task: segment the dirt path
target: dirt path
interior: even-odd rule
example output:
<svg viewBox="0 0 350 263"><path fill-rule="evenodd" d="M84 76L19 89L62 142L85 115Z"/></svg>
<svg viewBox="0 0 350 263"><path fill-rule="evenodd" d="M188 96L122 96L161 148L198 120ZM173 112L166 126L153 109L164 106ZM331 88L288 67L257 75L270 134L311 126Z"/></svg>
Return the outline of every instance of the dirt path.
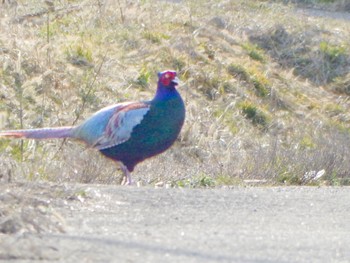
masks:
<svg viewBox="0 0 350 263"><path fill-rule="evenodd" d="M296 10L297 14L299 14L306 17L320 17L328 19L342 20L346 21L350 21L350 12L330 11L317 9L309 8L297 8Z"/></svg>
<svg viewBox="0 0 350 263"><path fill-rule="evenodd" d="M27 231L0 235L0 260L15 262L56 261L61 262L350 262L350 245L350 188L313 187L263 188L258 187L208 190L184 189L161 189L94 185L37 187L22 185L19 192L27 193L29 199L39 199L46 205L41 210L54 215L53 223L59 222L60 228L48 228L40 234ZM15 190L18 186L3 189L6 193ZM43 220L36 224L49 225Z"/></svg>

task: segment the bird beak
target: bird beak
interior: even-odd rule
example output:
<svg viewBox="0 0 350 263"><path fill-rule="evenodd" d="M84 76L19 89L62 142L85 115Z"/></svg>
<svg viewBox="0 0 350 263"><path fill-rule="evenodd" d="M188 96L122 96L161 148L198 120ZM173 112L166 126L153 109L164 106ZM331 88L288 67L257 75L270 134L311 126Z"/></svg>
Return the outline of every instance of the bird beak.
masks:
<svg viewBox="0 0 350 263"><path fill-rule="evenodd" d="M171 82L176 85L180 84L179 83L179 81L178 77L175 77Z"/></svg>

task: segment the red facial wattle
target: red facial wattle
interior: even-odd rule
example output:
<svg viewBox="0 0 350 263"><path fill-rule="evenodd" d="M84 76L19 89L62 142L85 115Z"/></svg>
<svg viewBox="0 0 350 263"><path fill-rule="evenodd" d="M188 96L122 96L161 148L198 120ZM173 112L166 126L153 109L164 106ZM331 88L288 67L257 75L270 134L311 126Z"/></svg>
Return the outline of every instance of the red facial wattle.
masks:
<svg viewBox="0 0 350 263"><path fill-rule="evenodd" d="M176 75L177 75L175 71L166 71L159 74L159 80L161 84L165 86L169 86L172 82L175 86L178 85L178 79Z"/></svg>

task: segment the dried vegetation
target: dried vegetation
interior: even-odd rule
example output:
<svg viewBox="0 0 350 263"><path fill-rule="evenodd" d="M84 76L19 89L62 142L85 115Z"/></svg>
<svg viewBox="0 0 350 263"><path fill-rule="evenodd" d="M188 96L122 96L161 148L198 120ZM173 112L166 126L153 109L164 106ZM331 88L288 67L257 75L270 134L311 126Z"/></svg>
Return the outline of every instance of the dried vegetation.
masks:
<svg viewBox="0 0 350 263"><path fill-rule="evenodd" d="M350 107L349 94L350 42L349 21L308 16L296 11L293 4L284 5L279 1L114 1L84 0L80 1L10 1L0 5L0 105L2 129L10 129L70 125L78 123L95 111L107 105L126 100L149 99L154 92L157 71L169 68L177 70L182 81L180 90L187 104L187 120L181 136L174 147L164 154L139 165L133 175L135 180L148 184L168 180L172 185L193 187L238 184L257 179L272 184L326 184L337 185L350 184L350 162L347 151L350 147ZM0 172L4 180L47 180L56 182L119 183L120 175L115 164L103 158L96 152L74 141L47 141L43 142L0 140ZM325 170L323 177L315 181L310 175Z"/></svg>

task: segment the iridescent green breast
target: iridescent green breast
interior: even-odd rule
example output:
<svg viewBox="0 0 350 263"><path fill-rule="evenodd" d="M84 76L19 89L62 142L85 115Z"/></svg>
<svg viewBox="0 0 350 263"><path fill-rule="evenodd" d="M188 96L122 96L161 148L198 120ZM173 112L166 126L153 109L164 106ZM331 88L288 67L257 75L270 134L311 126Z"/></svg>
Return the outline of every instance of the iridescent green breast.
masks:
<svg viewBox="0 0 350 263"><path fill-rule="evenodd" d="M175 91L176 93L161 100L154 100L150 102L151 108L139 125L134 128L128 141L110 148L101 150L101 153L114 160L120 161L127 167L129 171L133 170L135 165L145 159L163 152L173 144L177 138L183 125L185 117L185 109L183 101L177 91Z"/></svg>

